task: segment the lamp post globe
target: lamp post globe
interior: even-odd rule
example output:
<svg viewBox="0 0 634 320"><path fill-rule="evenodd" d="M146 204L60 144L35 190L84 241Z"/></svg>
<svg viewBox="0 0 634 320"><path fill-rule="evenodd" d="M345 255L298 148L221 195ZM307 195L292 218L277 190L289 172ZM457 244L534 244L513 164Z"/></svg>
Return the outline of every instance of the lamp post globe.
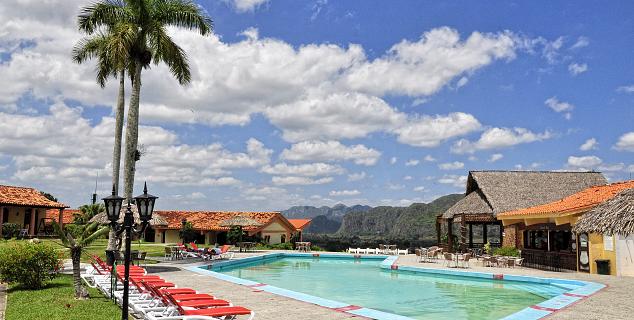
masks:
<svg viewBox="0 0 634 320"><path fill-rule="evenodd" d="M106 214L108 219L111 223L115 223L118 221L124 198L116 195L114 185L113 188L112 195L101 199L104 201L105 205Z"/></svg>
<svg viewBox="0 0 634 320"><path fill-rule="evenodd" d="M148 194L147 189L147 185L145 182L144 187L144 193L134 198L138 210L139 216L142 222L147 222L151 220L154 208L155 201L158 197Z"/></svg>

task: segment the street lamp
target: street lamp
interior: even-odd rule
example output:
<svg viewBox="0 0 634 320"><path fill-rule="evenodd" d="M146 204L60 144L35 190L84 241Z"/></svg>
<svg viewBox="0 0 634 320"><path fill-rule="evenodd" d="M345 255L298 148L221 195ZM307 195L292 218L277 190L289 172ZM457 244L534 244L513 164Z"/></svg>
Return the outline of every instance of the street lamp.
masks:
<svg viewBox="0 0 634 320"><path fill-rule="evenodd" d="M103 199L106 209L106 213L112 227L118 238L124 231L126 238L125 243L124 264L125 270L123 284L124 288L122 308L122 320L128 320L129 283L130 255L132 233L138 235L143 233L151 220L155 202L158 197L151 195L147 193L147 185L145 182L144 189L144 193L134 198L139 214L141 225L140 229L133 227L134 219L131 207L130 199L128 199L127 207L125 212L123 224L118 223L120 212L124 198L117 195L114 186L112 195Z"/></svg>

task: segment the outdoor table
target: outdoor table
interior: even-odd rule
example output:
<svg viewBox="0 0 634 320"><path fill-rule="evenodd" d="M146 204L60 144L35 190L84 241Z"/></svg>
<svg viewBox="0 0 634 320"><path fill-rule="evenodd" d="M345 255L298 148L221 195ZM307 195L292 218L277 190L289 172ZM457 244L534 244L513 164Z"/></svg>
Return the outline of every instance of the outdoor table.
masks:
<svg viewBox="0 0 634 320"><path fill-rule="evenodd" d="M240 252L242 252L244 248L244 252L248 252L251 249L255 247L255 243L253 242L240 242L238 243L240 250Z"/></svg>
<svg viewBox="0 0 634 320"><path fill-rule="evenodd" d="M310 251L310 247L311 243L309 242L297 242L295 243L296 247L296 250L299 251L309 252Z"/></svg>

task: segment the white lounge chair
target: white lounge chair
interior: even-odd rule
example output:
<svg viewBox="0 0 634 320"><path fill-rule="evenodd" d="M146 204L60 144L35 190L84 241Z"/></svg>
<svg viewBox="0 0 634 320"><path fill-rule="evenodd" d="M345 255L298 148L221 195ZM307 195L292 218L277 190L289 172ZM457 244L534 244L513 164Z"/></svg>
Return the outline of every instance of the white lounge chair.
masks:
<svg viewBox="0 0 634 320"><path fill-rule="evenodd" d="M367 254L376 254L376 250L372 248L367 248L366 251Z"/></svg>

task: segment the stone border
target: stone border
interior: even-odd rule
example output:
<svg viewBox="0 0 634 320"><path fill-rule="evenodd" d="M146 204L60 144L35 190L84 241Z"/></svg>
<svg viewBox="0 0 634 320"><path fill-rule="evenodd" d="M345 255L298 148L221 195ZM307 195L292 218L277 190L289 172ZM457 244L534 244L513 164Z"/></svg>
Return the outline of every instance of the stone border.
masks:
<svg viewBox="0 0 634 320"><path fill-rule="evenodd" d="M398 256L329 254L311 253L274 253L258 256L254 256L241 259L223 261L208 265L187 267L186 270L212 276L218 279L245 286L258 291L264 291L338 311L374 319L385 320L405 320L411 318L332 300L297 292L227 275L213 271L248 263L285 257L322 257L344 259L357 259L372 260L383 259L380 265L381 269L389 269L396 273L401 271L488 279L494 281L504 281L527 282L557 286L557 287L569 290L562 294L540 303L523 309L502 319L505 320L534 320L541 319L593 295L606 287L605 285L593 282L564 279L515 275L495 274L491 273L428 268L421 267L401 266L397 264Z"/></svg>

